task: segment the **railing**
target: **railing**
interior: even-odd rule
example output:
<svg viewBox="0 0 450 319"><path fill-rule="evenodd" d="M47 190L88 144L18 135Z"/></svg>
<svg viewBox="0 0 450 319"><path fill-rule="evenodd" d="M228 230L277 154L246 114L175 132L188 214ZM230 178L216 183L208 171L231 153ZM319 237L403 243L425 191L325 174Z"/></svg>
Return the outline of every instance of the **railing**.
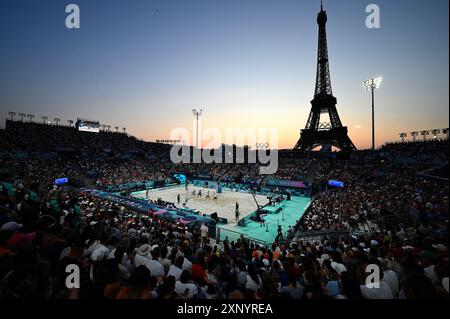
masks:
<svg viewBox="0 0 450 319"><path fill-rule="evenodd" d="M316 199L317 195L314 195L311 199L310 203L306 210L304 212L298 223L294 226L294 234L298 232L300 223L302 218L311 211L313 204Z"/></svg>
<svg viewBox="0 0 450 319"><path fill-rule="evenodd" d="M296 240L298 241L311 240L315 239L322 238L325 236L330 237L334 237L349 236L353 233L355 233L355 232L349 229L340 229L342 230L325 231L307 232L299 233L293 237L298 239Z"/></svg>
<svg viewBox="0 0 450 319"><path fill-rule="evenodd" d="M403 213L405 214L397 214L385 215L379 216L380 222L384 225L381 225L385 228L391 228L396 227L400 224L403 224L407 226L413 226L415 223L414 217L412 214L408 213Z"/></svg>
<svg viewBox="0 0 450 319"><path fill-rule="evenodd" d="M431 173L437 170L448 167L447 165L438 166L430 168L424 171L418 173L415 175L420 176L426 178L433 179L441 181L449 181L449 178L444 177L430 174Z"/></svg>
<svg viewBox="0 0 450 319"><path fill-rule="evenodd" d="M289 241L293 242L313 240L317 240L321 239L325 236L330 237L338 237L354 235L358 235L371 234L372 230L342 229L327 231L326 230L322 231L303 232L297 233ZM397 226L401 223L405 225L410 227L414 224L414 220L410 214L398 214L400 215L395 215L379 216L380 227L390 228L393 225Z"/></svg>
<svg viewBox="0 0 450 319"><path fill-rule="evenodd" d="M0 206L0 212L7 214L10 213L8 214L14 215L15 212L13 212L15 211L5 206Z"/></svg>
<svg viewBox="0 0 450 319"><path fill-rule="evenodd" d="M227 237L230 242L233 241L237 241L237 239L242 238L243 238L249 242L249 244L253 244L262 246L267 248L270 244L271 243L266 243L266 242L246 235L242 233L238 232L228 229L217 227L216 228L216 240L221 240L223 241ZM235 235L232 238L226 235Z"/></svg>

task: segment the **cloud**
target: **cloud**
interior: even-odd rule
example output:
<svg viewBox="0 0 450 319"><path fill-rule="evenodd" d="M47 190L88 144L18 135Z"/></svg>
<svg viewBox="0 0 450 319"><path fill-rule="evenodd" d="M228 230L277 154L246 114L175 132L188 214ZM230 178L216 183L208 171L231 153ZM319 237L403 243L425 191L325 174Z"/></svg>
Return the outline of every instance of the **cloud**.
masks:
<svg viewBox="0 0 450 319"><path fill-rule="evenodd" d="M357 124L353 126L355 129L362 129L363 127L361 125Z"/></svg>

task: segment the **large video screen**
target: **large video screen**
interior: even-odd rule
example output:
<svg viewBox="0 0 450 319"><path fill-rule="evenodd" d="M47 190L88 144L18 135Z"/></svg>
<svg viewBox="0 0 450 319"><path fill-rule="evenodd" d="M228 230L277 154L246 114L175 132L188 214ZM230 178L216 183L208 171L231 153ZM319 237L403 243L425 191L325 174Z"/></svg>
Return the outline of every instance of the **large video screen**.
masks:
<svg viewBox="0 0 450 319"><path fill-rule="evenodd" d="M295 181L278 179L272 178L267 181L267 185L272 186L288 187L295 188L306 188L306 186L303 182L299 181Z"/></svg>
<svg viewBox="0 0 450 319"><path fill-rule="evenodd" d="M78 122L77 120L77 125L76 125L79 131L91 132L98 133L99 131L100 126L99 122L89 121L79 120Z"/></svg>

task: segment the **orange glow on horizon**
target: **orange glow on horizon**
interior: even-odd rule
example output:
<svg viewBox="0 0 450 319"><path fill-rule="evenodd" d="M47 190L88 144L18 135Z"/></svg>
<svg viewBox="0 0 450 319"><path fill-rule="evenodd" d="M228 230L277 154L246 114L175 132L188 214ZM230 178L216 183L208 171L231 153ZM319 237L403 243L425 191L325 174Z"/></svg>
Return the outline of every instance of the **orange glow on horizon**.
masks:
<svg viewBox="0 0 450 319"><path fill-rule="evenodd" d="M372 137L370 128L364 129L353 129L349 128L349 135L358 150L371 149ZM300 135L293 135L290 131L280 130L279 134L278 149L292 149L298 141ZM397 131L387 132L386 132L376 134L375 139L377 149L388 142L400 141ZM167 134L161 133L157 135L152 135L139 132L130 132L130 134L134 135L138 138L148 141L153 142L157 140L170 140L170 131ZM191 142L186 144L195 145L195 137ZM203 140L201 144L203 146L210 141ZM300 133L300 128L296 130Z"/></svg>

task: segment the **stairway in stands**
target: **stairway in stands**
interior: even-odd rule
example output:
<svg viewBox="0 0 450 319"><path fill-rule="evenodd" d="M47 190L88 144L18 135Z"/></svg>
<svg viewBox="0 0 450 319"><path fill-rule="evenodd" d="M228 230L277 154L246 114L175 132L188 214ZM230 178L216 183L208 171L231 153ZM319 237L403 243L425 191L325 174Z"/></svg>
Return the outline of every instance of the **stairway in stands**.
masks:
<svg viewBox="0 0 450 319"><path fill-rule="evenodd" d="M264 176L261 181L259 185L261 190L262 189L266 186L266 184L268 179L272 177L272 175L262 175Z"/></svg>
<svg viewBox="0 0 450 319"><path fill-rule="evenodd" d="M311 185L313 184L316 174L318 166L318 162L314 160L310 163L306 175L305 182Z"/></svg>
<svg viewBox="0 0 450 319"><path fill-rule="evenodd" d="M96 179L90 178L87 173L83 168L78 160L74 160L74 166L76 166L80 176L80 182L84 188L85 187L95 189L96 187Z"/></svg>
<svg viewBox="0 0 450 319"><path fill-rule="evenodd" d="M358 222L357 225L354 230L361 233L369 233L381 231L380 226L379 224L373 221L369 220L363 220L365 221Z"/></svg>

